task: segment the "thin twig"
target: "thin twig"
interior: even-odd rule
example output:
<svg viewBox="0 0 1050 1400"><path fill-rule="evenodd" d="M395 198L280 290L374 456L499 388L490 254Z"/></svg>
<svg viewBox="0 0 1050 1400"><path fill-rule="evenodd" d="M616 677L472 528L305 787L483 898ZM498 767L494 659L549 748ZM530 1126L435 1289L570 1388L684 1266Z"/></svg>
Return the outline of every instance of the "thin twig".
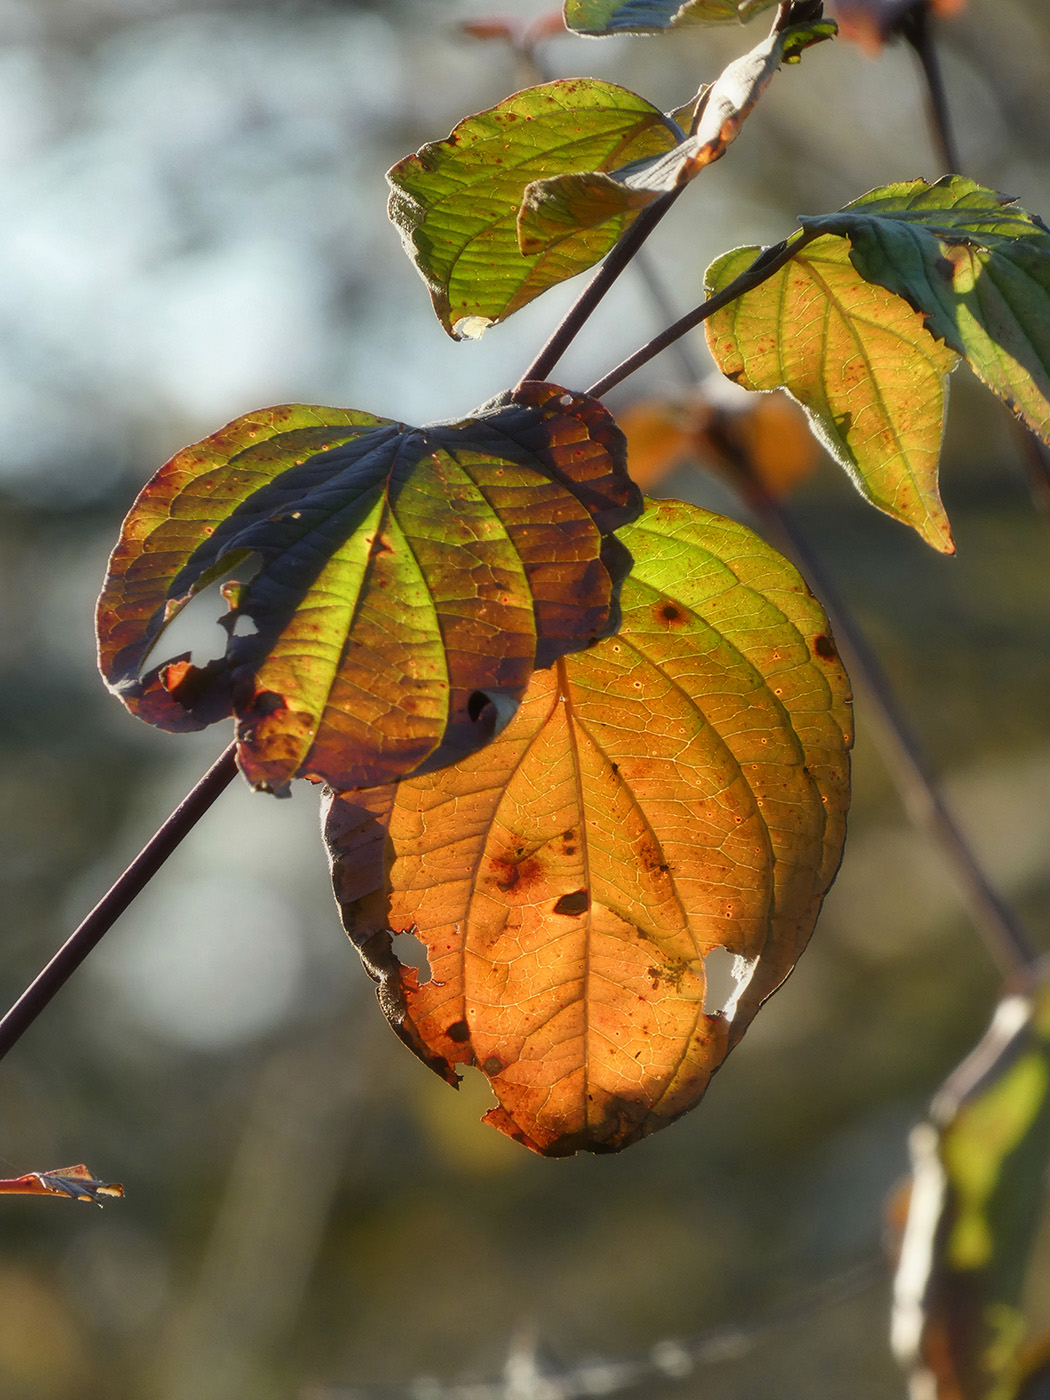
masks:
<svg viewBox="0 0 1050 1400"><path fill-rule="evenodd" d="M919 0L898 21L898 30L914 51L921 67L925 83L930 131L945 173L961 173L959 153L952 126L946 90L937 50L931 33L928 0Z"/></svg>
<svg viewBox="0 0 1050 1400"><path fill-rule="evenodd" d="M236 775L235 747L232 743L202 777L110 889L0 1021L0 1060L10 1050L147 884Z"/></svg>
<svg viewBox="0 0 1050 1400"><path fill-rule="evenodd" d="M735 299L758 286L779 270L798 252L819 235L816 231L804 230L800 234L764 249L744 271L721 291L708 299L644 345L589 388L587 392L594 397L601 397L691 330Z"/></svg>
<svg viewBox="0 0 1050 1400"><path fill-rule="evenodd" d="M595 275L521 377L516 388L529 381L546 380L609 290L683 191L683 186L659 197L639 214L631 226L615 245Z"/></svg>

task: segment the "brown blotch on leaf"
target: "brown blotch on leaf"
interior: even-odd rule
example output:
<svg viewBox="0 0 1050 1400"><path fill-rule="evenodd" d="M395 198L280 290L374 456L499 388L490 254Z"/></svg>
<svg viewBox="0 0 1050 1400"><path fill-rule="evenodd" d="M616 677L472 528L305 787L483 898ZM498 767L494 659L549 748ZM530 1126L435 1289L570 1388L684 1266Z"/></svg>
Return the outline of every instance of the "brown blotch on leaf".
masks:
<svg viewBox="0 0 1050 1400"><path fill-rule="evenodd" d="M834 659L836 655L836 650L831 638L826 635L822 634L814 640L813 647L815 654L825 659Z"/></svg>
<svg viewBox="0 0 1050 1400"><path fill-rule="evenodd" d="M554 913L564 915L576 915L586 912L590 906L590 894L584 888L569 894L561 896L554 905Z"/></svg>
<svg viewBox="0 0 1050 1400"><path fill-rule="evenodd" d="M461 1019L448 1027L446 1033L449 1039L456 1043L463 1043L469 1040L470 1034L469 1026L466 1020Z"/></svg>
<svg viewBox="0 0 1050 1400"><path fill-rule="evenodd" d="M493 1076L501 1073L504 1067L503 1063L497 1056L489 1056L482 1065L482 1069L485 1074L489 1076Z"/></svg>
<svg viewBox="0 0 1050 1400"><path fill-rule="evenodd" d="M679 622L683 620L683 614L681 609L672 602L665 602L659 609L659 614L660 618L669 623Z"/></svg>

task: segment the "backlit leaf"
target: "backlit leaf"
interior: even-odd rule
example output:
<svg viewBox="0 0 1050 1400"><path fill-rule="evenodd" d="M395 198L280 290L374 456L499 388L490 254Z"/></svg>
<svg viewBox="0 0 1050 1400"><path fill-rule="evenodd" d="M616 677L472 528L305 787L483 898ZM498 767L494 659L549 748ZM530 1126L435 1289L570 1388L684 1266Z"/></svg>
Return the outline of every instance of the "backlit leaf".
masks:
<svg viewBox="0 0 1050 1400"><path fill-rule="evenodd" d="M715 363L729 378L751 390L787 389L806 409L816 435L874 505L915 528L927 542L944 552L952 552L950 528L938 493L937 472L947 398L947 375L957 362L956 354L928 333L919 314L898 296L863 279L853 267L845 240L827 235L805 246L778 272L710 317L704 326ZM761 250L744 247L720 257L707 271L705 285L708 295L719 292L750 265Z"/></svg>
<svg viewBox="0 0 1050 1400"><path fill-rule="evenodd" d="M637 212L661 196L685 185L724 154L781 64L796 61L803 49L834 35L835 25L827 23L797 26L775 33L726 68L709 91L695 131L666 153L626 163L608 173L576 165L573 172L537 179L525 189L519 221L519 235L522 252L534 255L549 251L565 239Z"/></svg>
<svg viewBox="0 0 1050 1400"><path fill-rule="evenodd" d="M804 228L848 237L852 264L863 278L899 295L922 314L929 331L965 358L981 379L1013 408L1037 434L1050 442L1050 230L1008 198L954 174L929 185L921 180L874 189L838 213L799 219Z"/></svg>
<svg viewBox="0 0 1050 1400"><path fill-rule="evenodd" d="M297 775L345 788L389 781L425 764L437 765L482 743L522 695L532 670L616 628L615 589L629 562L610 532L639 512L642 497L626 475L622 435L598 401L534 383L513 399L506 395L464 422L417 429L351 410L288 406L250 414L174 457L146 486L125 522L98 607L100 665L107 682L134 713L166 730L196 729L234 712L238 718L238 762L253 785L279 789ZM141 671L167 624L199 590L252 560L259 566L251 580L227 591L229 640L222 659L196 668L183 656Z"/></svg>
<svg viewBox="0 0 1050 1400"><path fill-rule="evenodd" d="M1044 984L1030 996L1012 995L1000 1003L987 1036L947 1082L932 1104L930 1119L912 1133L912 1193L895 1289L893 1347L910 1374L913 1395L938 1400L1012 1400L1021 1376L1025 1324L1020 1304L1037 1225L1045 1203L1047 1163L1050 1158L1050 985Z"/></svg>
<svg viewBox="0 0 1050 1400"><path fill-rule="evenodd" d="M565 23L571 29L579 34L600 35L621 32L654 32L678 26L732 22L745 22L775 4L777 0L565 0Z"/></svg>
<svg viewBox="0 0 1050 1400"><path fill-rule="evenodd" d="M17 1178L0 1180L0 1194L24 1194L58 1196L103 1205L102 1197L120 1198L124 1195L123 1187L117 1183L108 1183L95 1177L84 1164L76 1165L44 1172L32 1172Z"/></svg>
<svg viewBox="0 0 1050 1400"><path fill-rule="evenodd" d="M407 251L427 285L439 320L451 335L475 337L552 286L588 268L605 256L634 216L625 212L604 229L579 232L548 255L523 256L518 242L517 219L524 191L532 181L565 172L607 170L672 149L682 136L681 129L650 103L617 85L591 79L558 80L514 94L491 109L464 119L445 140L429 143L391 168L389 213Z"/></svg>
<svg viewBox="0 0 1050 1400"><path fill-rule="evenodd" d="M642 520L620 532L636 563L624 585L621 633L535 674L516 717L489 746L444 772L330 800L326 823L336 893L346 927L378 985L382 1007L402 1038L442 1076L455 1083L457 1065L477 1065L500 1101L486 1121L545 1155L615 1150L657 1130L693 1106L763 1000L784 980L802 950L840 858L848 793L848 686L821 611L789 564L744 527L677 501L650 503ZM427 945L432 978L423 983L393 955L391 931L412 930Z"/></svg>

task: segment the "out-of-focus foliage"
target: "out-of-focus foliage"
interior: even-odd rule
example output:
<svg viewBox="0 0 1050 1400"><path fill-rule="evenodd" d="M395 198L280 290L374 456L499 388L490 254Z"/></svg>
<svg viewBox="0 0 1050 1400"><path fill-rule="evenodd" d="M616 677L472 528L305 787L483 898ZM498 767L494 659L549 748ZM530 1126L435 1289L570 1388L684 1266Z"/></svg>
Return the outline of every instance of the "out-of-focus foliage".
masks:
<svg viewBox="0 0 1050 1400"><path fill-rule="evenodd" d="M589 35L600 35L621 32L654 32L681 25L745 22L774 4L777 0L566 0L564 9L566 24L576 32Z"/></svg>
<svg viewBox="0 0 1050 1400"><path fill-rule="evenodd" d="M1050 1157L1050 989L1045 983L1028 996L1014 995L1001 1002L986 1037L943 1087L932 1105L930 1120L915 1129L911 1138L912 1170L911 1198L896 1282L893 1334L895 1351L908 1370L914 1400L1013 1400L1022 1377L1022 1350L1026 1329L1021 1300L1040 1219L1045 1211L1047 1168Z"/></svg>

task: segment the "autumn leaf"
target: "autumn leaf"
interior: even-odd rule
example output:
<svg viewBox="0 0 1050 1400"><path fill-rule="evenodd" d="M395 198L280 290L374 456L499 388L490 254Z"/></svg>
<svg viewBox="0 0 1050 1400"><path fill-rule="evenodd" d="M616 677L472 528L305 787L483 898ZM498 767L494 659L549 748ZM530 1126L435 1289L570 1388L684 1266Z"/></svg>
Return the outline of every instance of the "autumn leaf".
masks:
<svg viewBox="0 0 1050 1400"><path fill-rule="evenodd" d="M123 1187L119 1184L105 1182L95 1177L85 1165L80 1164L44 1172L32 1172L17 1178L0 1180L0 1194L21 1194L59 1196L87 1202L93 1202L101 1206L105 1203L99 1197L124 1197Z"/></svg>
<svg viewBox="0 0 1050 1400"><path fill-rule="evenodd" d="M850 260L861 277L896 294L921 313L928 331L962 356L988 387L1007 402L1037 435L1050 442L1050 230L1009 198L953 174L930 185L921 180L874 189L839 212L798 220L807 231L840 235L850 241Z"/></svg>
<svg viewBox="0 0 1050 1400"><path fill-rule="evenodd" d="M702 170L722 157L782 63L797 61L803 49L833 36L836 27L829 23L794 26L772 34L747 54L729 64L706 95L695 130L666 153L622 163L621 168L607 172L575 166L574 171L536 179L525 189L518 224L520 247L525 255L540 255L558 246L563 239L579 237L580 230L593 230L612 220L620 221L695 178Z"/></svg>
<svg viewBox="0 0 1050 1400"><path fill-rule="evenodd" d="M815 434L868 500L890 515L914 527L930 545L949 554L953 549L949 524L938 492L938 466L947 400L947 377L958 357L925 329L922 316L895 294L862 278L854 268L845 239L825 235L806 245L779 271L711 316L705 323L708 346L721 372L750 390L786 389L806 410ZM720 292L752 263L761 250L743 247L720 257L707 271L704 285L709 296Z"/></svg>
<svg viewBox="0 0 1050 1400"><path fill-rule="evenodd" d="M538 1152L612 1151L654 1132L693 1106L763 1000L784 980L803 949L841 854L848 789L848 687L821 611L790 565L744 527L679 502L650 503L642 520L620 532L636 563L623 587L621 632L534 675L518 714L489 746L442 773L329 800L325 829L343 921L377 983L384 1012L410 1048L452 1083L459 1065L477 1065L500 1101L486 1120ZM413 930L427 947L432 978L423 984L391 951L394 930Z"/></svg>
<svg viewBox="0 0 1050 1400"><path fill-rule="evenodd" d="M389 216L400 232L404 248L427 284L438 319L453 338L476 337L552 286L592 266L607 253L634 217L627 213L600 230L581 231L548 255L523 256L518 242L517 221L524 191L536 179L579 170L606 170L672 149L682 136L681 129L648 101L616 85L591 79L561 80L525 90L459 123L447 139L428 144L396 164L387 174L391 189Z"/></svg>
<svg viewBox="0 0 1050 1400"><path fill-rule="evenodd" d="M594 36L624 32L652 32L679 26L732 22L745 22L775 4L777 0L565 0L565 23L574 32Z"/></svg>
<svg viewBox="0 0 1050 1400"><path fill-rule="evenodd" d="M495 725L512 712L533 670L617 627L616 588L630 561L610 533L640 510L640 494L625 472L622 434L598 402L551 385L530 384L515 397L505 396L463 422L417 429L351 410L288 406L248 415L174 457L146 486L125 522L98 606L99 662L108 685L139 717L168 730L197 729L232 713L238 717L238 762L253 785L279 790L298 775L346 788L389 781L426 764L434 767L486 741ZM228 641L224 657L201 668L180 656L143 669L169 621L204 587L254 560L258 567L250 580L226 589Z"/></svg>
<svg viewBox="0 0 1050 1400"><path fill-rule="evenodd" d="M899 34L916 11L925 11L939 17L948 17L961 11L966 0L833 0L833 10L843 39L854 42L871 55L877 56L885 44Z"/></svg>
<svg viewBox="0 0 1050 1400"><path fill-rule="evenodd" d="M1036 1231L1045 1201L1047 1163L1050 1158L1050 984L1043 984L1030 995L1010 995L1001 1002L986 1036L935 1097L929 1119L912 1133L912 1189L895 1289L892 1344L912 1380L913 1392L939 1400L1013 1400L1025 1369L1025 1320L1020 1306Z"/></svg>

